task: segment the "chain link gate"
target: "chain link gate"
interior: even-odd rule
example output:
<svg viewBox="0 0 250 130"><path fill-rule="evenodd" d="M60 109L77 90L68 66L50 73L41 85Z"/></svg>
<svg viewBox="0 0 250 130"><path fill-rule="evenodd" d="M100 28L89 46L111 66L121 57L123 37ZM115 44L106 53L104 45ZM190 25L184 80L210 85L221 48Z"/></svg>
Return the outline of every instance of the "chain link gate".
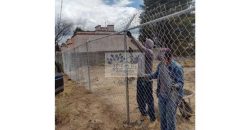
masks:
<svg viewBox="0 0 250 130"><path fill-rule="evenodd" d="M167 108L162 108L159 111L159 104L156 90L158 85L159 78L154 80L152 79L146 79L142 76L134 76L128 67L128 60L129 56L133 57L134 53L143 54L146 62L148 57L145 54L145 43L146 39L151 39L154 43L154 48L150 48L153 53L152 65L144 62L144 69L152 69L151 73L156 72L158 68L158 72L162 73L162 75L158 74L158 77L167 77L166 71L165 71L156 67L162 65L162 61L157 60L158 54L161 54L162 48L169 48L178 67L182 68L183 72L181 76L177 71L175 77L183 77L183 88L184 95L181 100L187 100L193 111L195 107L193 93L195 90L194 86L195 50L194 27L194 3L192 2L177 6L173 8L168 8L167 5L161 5L147 12L140 12L125 21L116 32L108 33L95 33L95 37L84 38L80 32L79 35L74 36L75 42L76 44L71 48L63 49L63 65L65 73L73 80L77 82L79 86L83 86L99 96L102 97L104 103L112 106L112 111L119 115L120 122L124 121L132 127L136 126L142 129L150 129L150 122L142 121L140 117L142 113L146 115L149 121L152 116L152 112L155 115L157 122L153 129L160 129L160 127L167 127L172 129L176 128L180 130L190 129L194 129L194 120L193 116L190 120L183 119L183 111L175 113L180 102L176 102L172 95L162 95L161 97L162 103L166 103ZM124 64L122 71L125 75L118 76L106 75L109 71L105 70L109 62L113 63L124 58L124 61L118 63ZM135 40L131 42L131 38L127 36L127 31L130 31ZM169 89L174 95L181 94L173 88ZM136 40L138 45L139 44L144 47L144 49L138 49L137 46L133 44ZM164 118L161 114L171 116L170 118ZM144 77L149 76L150 75L146 71ZM184 105L178 109L185 110ZM160 119L164 122L160 125ZM176 127L172 124L178 123ZM137 80L142 77L142 80ZM151 89L144 89L148 87ZM179 63L182 67L178 66ZM175 115L177 119L176 123Z"/></svg>

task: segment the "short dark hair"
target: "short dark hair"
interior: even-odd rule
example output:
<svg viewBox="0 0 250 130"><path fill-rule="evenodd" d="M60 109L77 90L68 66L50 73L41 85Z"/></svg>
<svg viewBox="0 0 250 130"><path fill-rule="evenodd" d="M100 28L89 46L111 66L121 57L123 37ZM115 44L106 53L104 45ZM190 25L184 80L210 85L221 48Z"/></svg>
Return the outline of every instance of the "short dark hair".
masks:
<svg viewBox="0 0 250 130"><path fill-rule="evenodd" d="M168 59L172 57L172 54L170 50L169 50L165 52L164 57L164 58L168 58Z"/></svg>

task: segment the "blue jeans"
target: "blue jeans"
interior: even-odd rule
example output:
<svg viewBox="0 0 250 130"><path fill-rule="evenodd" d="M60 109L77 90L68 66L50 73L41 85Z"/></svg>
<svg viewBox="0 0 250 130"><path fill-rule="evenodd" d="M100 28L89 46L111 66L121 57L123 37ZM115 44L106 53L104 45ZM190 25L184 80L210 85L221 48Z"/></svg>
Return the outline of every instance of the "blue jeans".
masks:
<svg viewBox="0 0 250 130"><path fill-rule="evenodd" d="M152 82L143 80L142 78L138 78L137 81L137 99L138 107L142 115L146 116L148 114L150 118L151 121L155 121L156 120L154 108L154 101L152 87ZM148 111L146 111L146 104L148 107Z"/></svg>
<svg viewBox="0 0 250 130"><path fill-rule="evenodd" d="M178 103L177 96L177 95L172 94L163 96L160 94L159 93L158 101L160 117L161 130L175 130L176 128L176 112Z"/></svg>

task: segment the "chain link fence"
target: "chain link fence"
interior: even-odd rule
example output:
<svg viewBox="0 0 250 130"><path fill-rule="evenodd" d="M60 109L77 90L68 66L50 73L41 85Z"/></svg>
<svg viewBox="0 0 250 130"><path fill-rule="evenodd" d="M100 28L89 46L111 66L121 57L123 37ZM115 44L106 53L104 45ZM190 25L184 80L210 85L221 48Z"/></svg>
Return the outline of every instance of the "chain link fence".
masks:
<svg viewBox="0 0 250 130"><path fill-rule="evenodd" d="M115 31L107 32L79 32L73 38L74 44L69 48L63 49L62 55L64 72L73 80L77 82L79 86L85 87L102 98L105 104L111 105L113 110L120 116L117 120L125 121L124 123L131 127L138 127L141 129L173 129L186 130L194 129L194 112L195 106L194 102L195 80L195 15L194 2L190 2L170 8L167 4L159 6L149 11L140 11L120 24L114 25L121 28L116 28ZM149 122L145 121L148 117ZM127 33L128 30L132 33Z"/></svg>

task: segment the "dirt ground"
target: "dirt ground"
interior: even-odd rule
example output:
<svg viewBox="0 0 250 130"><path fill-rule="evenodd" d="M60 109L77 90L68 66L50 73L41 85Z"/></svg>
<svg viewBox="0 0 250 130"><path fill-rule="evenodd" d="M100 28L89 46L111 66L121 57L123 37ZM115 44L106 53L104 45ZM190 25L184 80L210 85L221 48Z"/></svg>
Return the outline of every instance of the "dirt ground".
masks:
<svg viewBox="0 0 250 130"><path fill-rule="evenodd" d="M160 130L157 96L154 94L155 109L157 118L157 124L155 128L148 128L149 121L139 122L138 119L140 114L137 107L136 96L136 79L129 80L129 99L130 119L131 125L129 126L123 125L127 118L125 87L124 78L105 78L104 73L104 66L91 66L90 70L91 88L91 92L86 89L86 88L71 80L68 80L67 76L64 77L65 85L65 90L61 93L56 96L56 130L128 130ZM193 92L195 92L195 69L194 65L186 64L184 68L184 72L185 84L184 88ZM193 114L189 121L182 118L179 112L177 112L177 130L195 130L195 112ZM192 109L195 111L195 96L194 94L190 99ZM154 80L153 86L154 92L156 88L156 80ZM155 71L157 63L154 63L154 69Z"/></svg>
<svg viewBox="0 0 250 130"><path fill-rule="evenodd" d="M110 106L102 102L101 97L97 96L96 94L92 93L84 88L85 87L77 87L77 83L71 80L69 80L67 76L64 76L65 85L64 88L64 92L60 93L61 94L56 95L56 102L55 100L56 108L55 118L56 124L56 130L113 130L117 129L118 130L117 124L118 120L115 120L118 116L113 113L112 106Z"/></svg>

